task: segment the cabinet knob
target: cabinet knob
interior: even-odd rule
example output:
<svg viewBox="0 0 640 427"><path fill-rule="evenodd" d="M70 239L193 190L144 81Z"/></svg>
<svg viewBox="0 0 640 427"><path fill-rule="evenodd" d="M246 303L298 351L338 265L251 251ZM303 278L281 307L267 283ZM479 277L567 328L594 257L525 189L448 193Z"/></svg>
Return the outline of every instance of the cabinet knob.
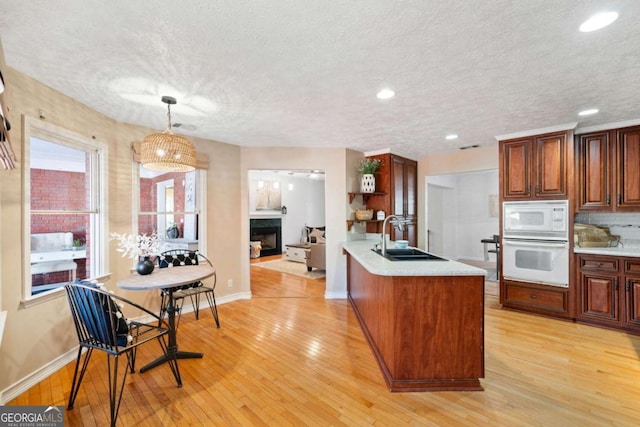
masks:
<svg viewBox="0 0 640 427"><path fill-rule="evenodd" d="M530 297L532 299L536 299L537 297L537 295L535 294L531 294Z"/></svg>

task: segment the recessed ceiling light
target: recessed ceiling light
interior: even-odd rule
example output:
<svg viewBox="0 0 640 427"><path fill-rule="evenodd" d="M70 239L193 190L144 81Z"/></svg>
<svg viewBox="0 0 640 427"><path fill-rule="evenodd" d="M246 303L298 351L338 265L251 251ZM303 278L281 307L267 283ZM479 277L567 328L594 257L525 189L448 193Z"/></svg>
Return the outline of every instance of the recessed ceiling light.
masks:
<svg viewBox="0 0 640 427"><path fill-rule="evenodd" d="M389 99L393 97L394 97L395 93L393 90L386 88L381 90L377 93L377 98L380 99Z"/></svg>
<svg viewBox="0 0 640 427"><path fill-rule="evenodd" d="M599 112L599 110L597 109L588 109L586 110L581 111L577 114L580 116L586 116L595 114Z"/></svg>
<svg viewBox="0 0 640 427"><path fill-rule="evenodd" d="M581 32L589 32L598 30L609 25L615 21L618 17L618 12L603 12L592 16L588 20L581 24L579 28Z"/></svg>
<svg viewBox="0 0 640 427"><path fill-rule="evenodd" d="M456 134L450 134L445 137L448 140L453 140L458 138L458 135Z"/></svg>

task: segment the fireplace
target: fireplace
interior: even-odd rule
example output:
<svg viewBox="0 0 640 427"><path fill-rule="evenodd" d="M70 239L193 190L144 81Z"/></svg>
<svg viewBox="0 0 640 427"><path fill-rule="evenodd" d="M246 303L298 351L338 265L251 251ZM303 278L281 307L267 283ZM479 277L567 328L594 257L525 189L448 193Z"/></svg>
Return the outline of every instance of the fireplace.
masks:
<svg viewBox="0 0 640 427"><path fill-rule="evenodd" d="M255 242L260 242L262 247L260 252L260 256L277 255L282 253L281 234L281 218L269 218L267 219L250 219L250 241Z"/></svg>

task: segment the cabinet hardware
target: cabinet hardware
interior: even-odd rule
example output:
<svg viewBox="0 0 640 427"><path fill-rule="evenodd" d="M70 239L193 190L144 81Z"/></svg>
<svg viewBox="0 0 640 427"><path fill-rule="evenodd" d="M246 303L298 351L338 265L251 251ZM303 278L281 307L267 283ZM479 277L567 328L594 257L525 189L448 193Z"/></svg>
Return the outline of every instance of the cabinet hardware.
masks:
<svg viewBox="0 0 640 427"><path fill-rule="evenodd" d="M627 280L626 283L626 291L629 292L630 292L631 288L631 284L629 280Z"/></svg>
<svg viewBox="0 0 640 427"><path fill-rule="evenodd" d="M617 204L620 205L622 204L622 198L621 194L618 194L617 199Z"/></svg>
<svg viewBox="0 0 640 427"><path fill-rule="evenodd" d="M606 203L608 206L611 202L611 196L609 195L607 195L606 202Z"/></svg>
<svg viewBox="0 0 640 427"><path fill-rule="evenodd" d="M597 268L601 268L603 265L602 263L598 262L597 261L596 266Z"/></svg>
<svg viewBox="0 0 640 427"><path fill-rule="evenodd" d="M537 297L537 295L535 294L531 294L530 297L532 299L536 299Z"/></svg>
<svg viewBox="0 0 640 427"><path fill-rule="evenodd" d="M619 286L618 279L615 279L614 282L614 287L615 291L618 291L619 290Z"/></svg>

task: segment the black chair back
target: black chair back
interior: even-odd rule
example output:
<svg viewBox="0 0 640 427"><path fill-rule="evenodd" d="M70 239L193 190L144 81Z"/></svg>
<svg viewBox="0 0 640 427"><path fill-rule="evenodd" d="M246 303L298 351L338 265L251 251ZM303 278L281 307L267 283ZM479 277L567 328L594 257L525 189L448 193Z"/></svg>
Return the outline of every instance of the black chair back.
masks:
<svg viewBox="0 0 640 427"><path fill-rule="evenodd" d="M126 346L129 329L124 317L109 293L96 287L73 283L66 286L68 299L78 338L81 344L113 353L117 353L119 346Z"/></svg>

